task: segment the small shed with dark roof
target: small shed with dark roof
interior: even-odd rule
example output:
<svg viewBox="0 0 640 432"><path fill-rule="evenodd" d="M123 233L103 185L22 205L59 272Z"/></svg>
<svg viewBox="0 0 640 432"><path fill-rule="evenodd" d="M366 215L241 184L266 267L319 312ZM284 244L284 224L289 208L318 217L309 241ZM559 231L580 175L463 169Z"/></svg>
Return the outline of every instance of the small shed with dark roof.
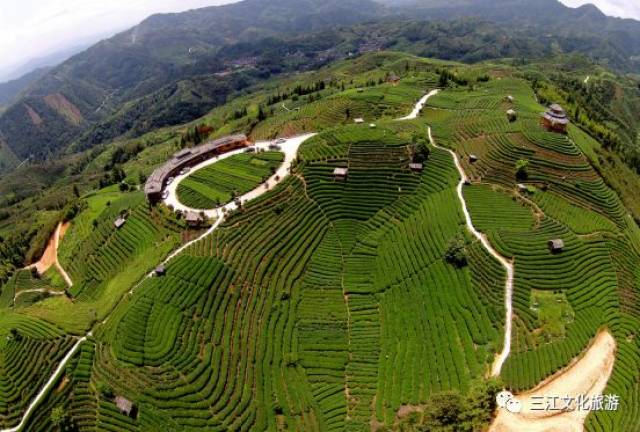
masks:
<svg viewBox="0 0 640 432"><path fill-rule="evenodd" d="M560 252L564 249L565 245L564 241L561 239L554 239L548 241L548 245L550 250L554 253L556 253Z"/></svg>
<svg viewBox="0 0 640 432"><path fill-rule="evenodd" d="M387 78L387 82L393 84L393 85L397 85L400 81L400 77L395 74L396 73L391 73Z"/></svg>
<svg viewBox="0 0 640 432"><path fill-rule="evenodd" d="M472 154L470 155L469 156L469 161L472 163L474 163L478 161L479 159L477 155L473 154Z"/></svg>

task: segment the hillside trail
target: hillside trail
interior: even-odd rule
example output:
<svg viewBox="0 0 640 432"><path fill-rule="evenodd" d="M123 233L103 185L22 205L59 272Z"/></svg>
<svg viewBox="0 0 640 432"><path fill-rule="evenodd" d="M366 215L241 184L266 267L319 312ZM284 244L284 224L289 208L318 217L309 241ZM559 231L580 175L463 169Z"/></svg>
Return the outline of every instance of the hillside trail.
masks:
<svg viewBox="0 0 640 432"><path fill-rule="evenodd" d="M271 190L275 186L283 181L290 173L290 168L297 155L300 144L317 134L310 133L289 138L280 146L285 155L285 160L268 181L260 185L253 190L238 198L243 204L256 198ZM18 426L0 430L0 432L17 432L22 430L31 414L50 390L64 369L66 365L84 342L93 335L93 329L78 340L62 360L54 372L29 405L24 413ZM213 233L223 222L228 212L238 209L238 205L233 201L224 206L210 211L208 217L217 218L215 222L205 233L193 240L181 246L169 255L161 264L167 264L189 247ZM55 252L55 262L57 262L57 249L59 245L59 240L65 233L59 224L55 235L50 244ZM129 291L130 295L146 280L154 276L153 271L147 275ZM259 148L266 148L271 143L267 142L259 142ZM109 321L109 315L98 325L103 325ZM62 270L63 277L67 274ZM214 160L219 161L220 157ZM52 256L50 251L48 256ZM237 154L239 152L231 152ZM176 181L176 185L180 182ZM269 185L268 189L265 185Z"/></svg>
<svg viewBox="0 0 640 432"><path fill-rule="evenodd" d="M512 431L527 432L582 432L584 428L584 422L591 410L576 406L575 400L580 397L585 397L589 407L593 398L602 395L612 372L615 360L616 342L612 335L606 330L597 334L590 346L579 359L574 360L569 366L547 379L531 390L515 396L516 400L520 402L522 408L519 413L513 413L503 408L498 408L498 413L488 432L508 432ZM569 410L547 410L543 407L549 402L554 401L554 397L559 398L573 398ZM552 402L563 407L566 402L561 401Z"/></svg>
<svg viewBox="0 0 640 432"><path fill-rule="evenodd" d="M73 287L73 283L70 277L58 261L58 252L60 240L63 238L70 226L70 222L60 222L57 226L42 256L38 262L24 268L26 270L30 270L35 267L40 275L42 275L54 265L69 287Z"/></svg>
<svg viewBox="0 0 640 432"><path fill-rule="evenodd" d="M444 150L452 155L456 167L459 172L461 178L457 186L457 194L461 203L467 227L471 234L479 240L484 248L505 268L507 275L505 286L505 311L506 311L503 349L494 360L491 369L491 376L498 377L503 366L510 353L512 328L513 311L512 304L514 272L514 267L513 263L499 253L493 247L486 236L478 231L473 224L472 219L467 207L463 192L463 188L468 179L458 156L454 151L438 146L433 137L431 127L428 127L428 137L431 144L436 148ZM434 90L419 102L423 106L429 98L437 94L440 90Z"/></svg>
<svg viewBox="0 0 640 432"><path fill-rule="evenodd" d="M451 153L462 178L458 186L458 195L462 203L467 225L472 233L482 242L483 246L507 268L507 295L505 301L507 308L507 319L505 343L505 347L497 360L501 359L497 368L494 363L493 372L499 374L501 367L509 353L510 348L511 320L511 295L513 275L513 266L493 249L486 238L475 229L471 221L462 192L462 186L467 179L455 153L450 150L444 149ZM239 198L241 203L245 203L262 195L284 180L290 173L291 166L296 157L301 144L316 134L310 133L287 139L280 147L285 154L285 160L281 166L268 181ZM80 338L61 362L47 382L29 405L18 426L8 429L0 430L0 432L17 432L23 427L29 416L40 402L46 395L65 366L84 341L92 335L91 330L84 337ZM210 210L204 210L207 217L216 218L215 223L202 235L178 248L165 259L162 264L168 263L189 247L210 235L222 224L228 212L239 208L235 202L230 202L224 206ZM165 203L169 205L173 205L175 210L192 211L203 211L183 206L177 199L177 186L189 173L185 174L175 178L169 188L170 193ZM408 116L398 119L399 121L416 119L426 103L428 99L438 94L439 90L432 90L417 102L413 110ZM241 153L244 148L204 162L194 167L192 172L231 156ZM130 296L147 279L153 277L154 273L152 272L147 275L129 291ZM270 142L259 142L255 144L259 148L268 148ZM435 144L429 127L429 138L433 147L442 148ZM110 314L99 324L104 325L109 320ZM57 251L58 240L54 243Z"/></svg>

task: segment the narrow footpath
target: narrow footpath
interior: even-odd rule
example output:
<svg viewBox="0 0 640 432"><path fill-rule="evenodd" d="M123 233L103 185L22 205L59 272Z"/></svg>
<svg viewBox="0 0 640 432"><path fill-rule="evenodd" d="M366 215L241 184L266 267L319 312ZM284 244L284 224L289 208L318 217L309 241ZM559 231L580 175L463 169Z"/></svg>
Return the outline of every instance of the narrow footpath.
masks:
<svg viewBox="0 0 640 432"><path fill-rule="evenodd" d="M458 156L454 151L438 146L433 138L431 127L429 127L428 132L429 142L435 147L447 151L452 155L456 167L460 174L460 180L457 187L457 192L465 218L467 227L471 234L478 239L486 250L505 268L507 275L505 286L505 299L504 301L506 314L505 319L504 344L502 350L495 359L491 369L491 376L496 377L500 375L503 366L510 353L511 343L513 311L512 304L514 272L514 264L504 257L495 250L485 235L479 232L473 224L463 193L463 188L468 179L461 164ZM429 93L429 97L438 93L438 89Z"/></svg>
<svg viewBox="0 0 640 432"><path fill-rule="evenodd" d="M511 345L512 323L513 314L512 303L514 271L513 263L508 260L496 251L492 246L487 237L478 231L473 224L463 193L463 188L468 179L463 169L458 156L454 151L440 147L435 142L432 135L431 126L428 130L429 142L435 147L447 151L452 155L455 165L459 172L461 179L457 186L457 193L460 200L468 229L481 243L486 250L496 259L498 260L505 269L507 274L505 285L505 309L506 313L505 322L504 343L503 350L495 359L491 369L491 376L499 376L503 366L510 353ZM438 88L431 91L417 102L411 114L398 120L402 121L415 119L419 115L429 99L439 93Z"/></svg>

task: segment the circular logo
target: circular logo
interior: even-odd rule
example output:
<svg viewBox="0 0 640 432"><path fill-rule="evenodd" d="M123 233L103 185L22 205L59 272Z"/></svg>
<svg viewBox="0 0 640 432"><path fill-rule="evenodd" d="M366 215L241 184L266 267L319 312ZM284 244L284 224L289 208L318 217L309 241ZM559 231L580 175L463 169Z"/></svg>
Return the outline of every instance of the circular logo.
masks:
<svg viewBox="0 0 640 432"><path fill-rule="evenodd" d="M510 392L505 390L497 394L496 398L496 402L499 408L503 408L512 413L520 413L522 409L522 404L519 400L515 399L514 395Z"/></svg>

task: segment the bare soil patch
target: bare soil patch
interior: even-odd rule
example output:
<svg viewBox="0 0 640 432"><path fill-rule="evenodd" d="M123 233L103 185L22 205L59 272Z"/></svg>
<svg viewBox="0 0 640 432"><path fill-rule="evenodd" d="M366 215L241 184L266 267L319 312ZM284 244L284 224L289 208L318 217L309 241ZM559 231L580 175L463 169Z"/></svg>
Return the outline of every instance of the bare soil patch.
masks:
<svg viewBox="0 0 640 432"><path fill-rule="evenodd" d="M511 431L526 432L582 432L584 428L584 423L589 411L584 410L554 411L539 410L541 400L545 400L549 397L556 396L561 397L570 396L574 398L581 394L590 397L603 394L613 368L615 359L616 343L612 335L607 331L602 331L596 336L591 345L579 359L573 361L568 367L542 382L532 390L515 396L522 404L522 411L516 414L500 408L489 432L507 432Z"/></svg>

